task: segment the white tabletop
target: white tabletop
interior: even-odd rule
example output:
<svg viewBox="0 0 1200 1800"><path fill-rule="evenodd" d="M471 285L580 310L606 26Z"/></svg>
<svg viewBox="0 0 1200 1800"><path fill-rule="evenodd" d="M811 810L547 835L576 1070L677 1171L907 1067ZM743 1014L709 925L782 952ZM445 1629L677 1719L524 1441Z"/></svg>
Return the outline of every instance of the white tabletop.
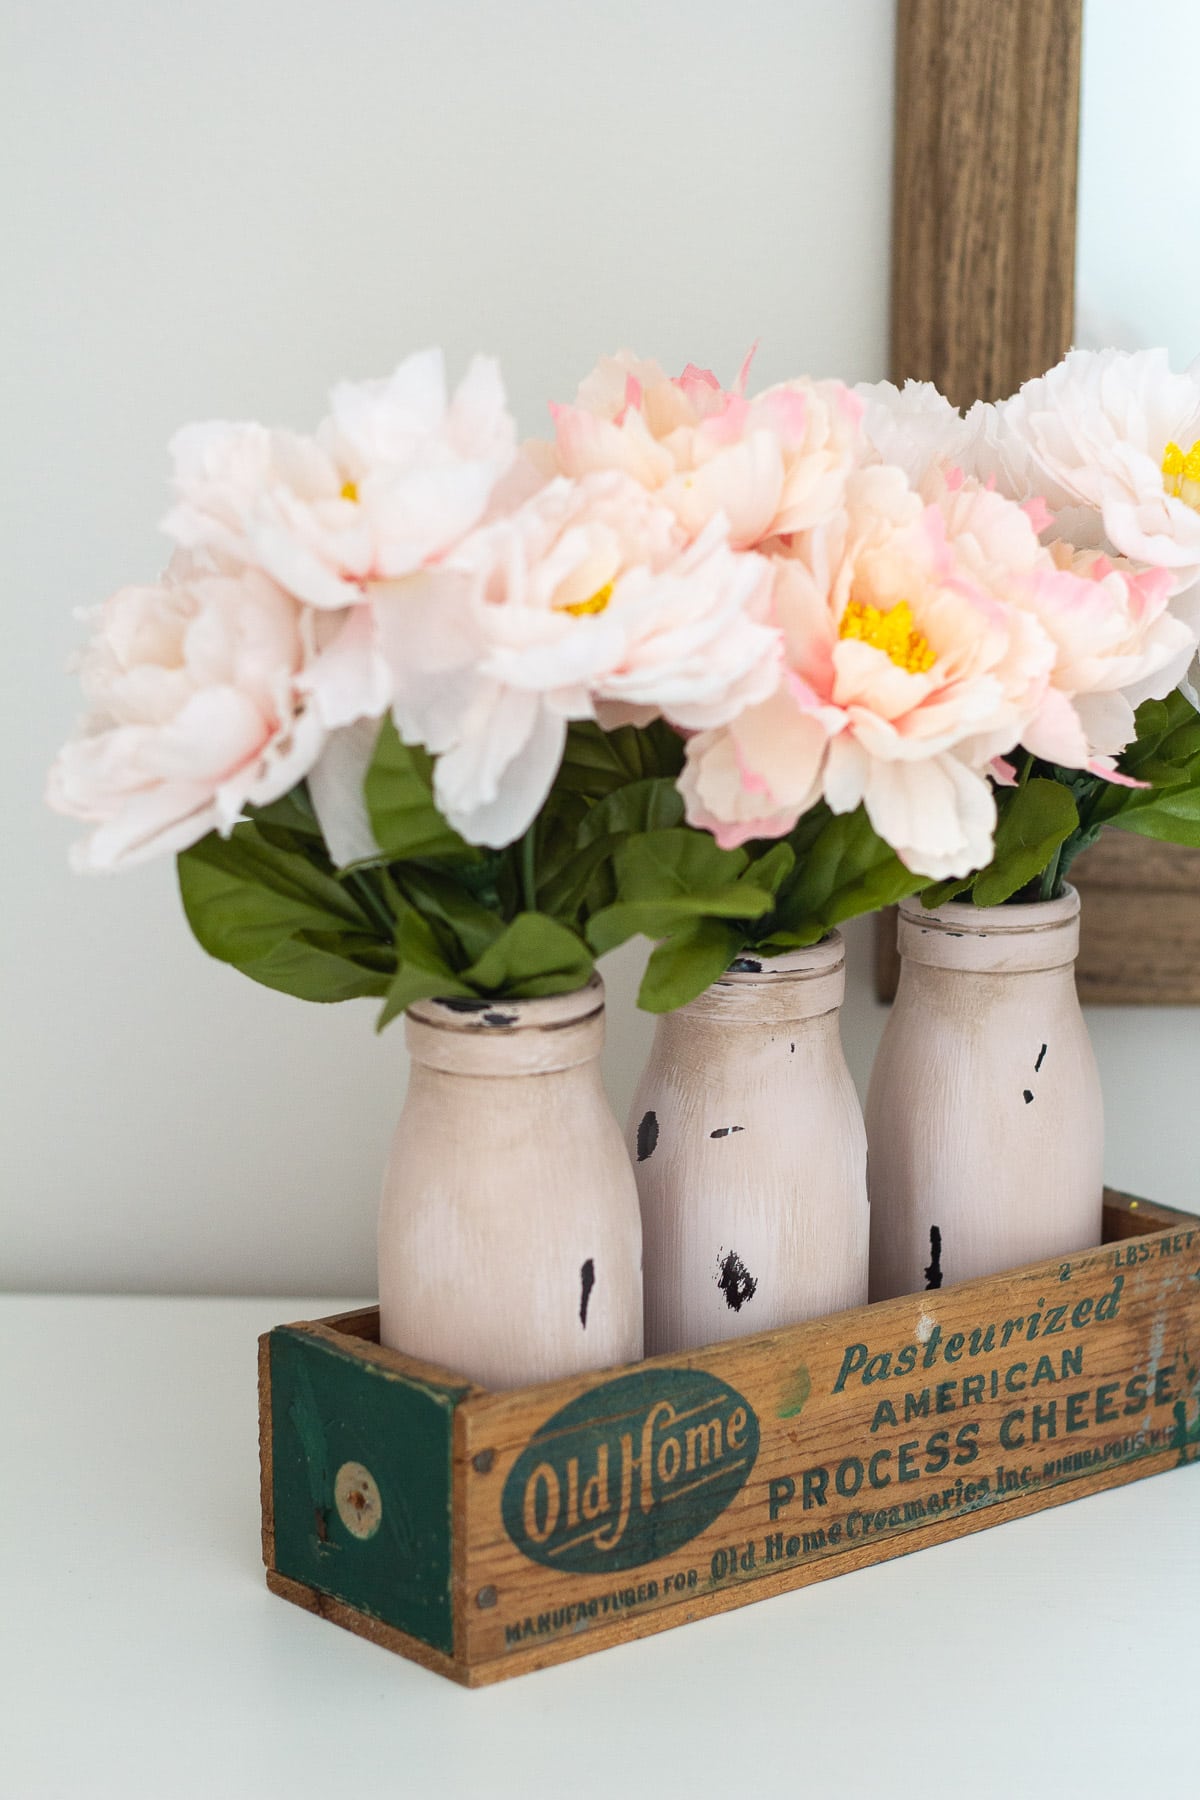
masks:
<svg viewBox="0 0 1200 1800"><path fill-rule="evenodd" d="M1200 1680L1200 1477L1183 1469L490 1689L468 1692L267 1594L259 1558L254 1338L271 1324L337 1311L333 1301L5 1297L0 1298L0 1486L4 1522L0 1603L0 1795L5 1800L350 1800L506 1800L625 1800L785 1794L895 1800L915 1797L1182 1795L1195 1792Z"/></svg>

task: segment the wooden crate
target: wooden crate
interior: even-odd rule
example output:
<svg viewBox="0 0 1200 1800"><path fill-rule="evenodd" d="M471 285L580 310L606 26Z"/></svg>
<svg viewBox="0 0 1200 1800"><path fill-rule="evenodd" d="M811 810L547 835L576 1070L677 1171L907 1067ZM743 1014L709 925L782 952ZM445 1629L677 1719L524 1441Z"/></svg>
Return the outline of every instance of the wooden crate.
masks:
<svg viewBox="0 0 1200 1800"><path fill-rule="evenodd" d="M260 1341L263 1550L269 1588L297 1604L470 1686L489 1683L803 1585L1197 1459L1200 1454L1200 1217L1109 1192L1101 1249L699 1350L499 1395L380 1347L376 1309L275 1328Z"/></svg>

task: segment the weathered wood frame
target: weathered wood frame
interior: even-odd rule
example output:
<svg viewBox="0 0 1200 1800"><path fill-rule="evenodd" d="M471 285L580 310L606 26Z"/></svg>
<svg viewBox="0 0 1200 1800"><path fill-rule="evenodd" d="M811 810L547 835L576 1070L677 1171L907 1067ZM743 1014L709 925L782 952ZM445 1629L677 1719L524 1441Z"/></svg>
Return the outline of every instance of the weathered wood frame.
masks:
<svg viewBox="0 0 1200 1800"><path fill-rule="evenodd" d="M892 379L931 379L958 405L1004 396L1058 360L1072 343L1083 0L898 0L890 358ZM1083 931L1078 973L1081 998L1093 1003L1200 1004L1200 853L1113 832L1077 865L1076 879L1084 892ZM881 998L892 998L898 976L894 914L879 922L877 986Z"/></svg>
<svg viewBox="0 0 1200 1800"><path fill-rule="evenodd" d="M277 1329L260 1340L260 1411L264 1561L271 1590L301 1607L471 1687L589 1653L1200 1459L1200 1217L1107 1193L1102 1249L688 1353L509 1393L491 1394L379 1346L377 1309ZM563 1438L564 1409L583 1407L596 1443L631 1424L635 1444L660 1390L689 1376L749 1411L755 1436L750 1468L713 1506L665 1487L650 1503L687 1526L640 1561L579 1574L522 1543L505 1507L506 1484ZM379 1472L381 1558L364 1590L359 1536L338 1522L334 1461L347 1455L346 1467ZM402 1402L444 1411L442 1435L408 1442L378 1427L378 1397L390 1387ZM337 1389L299 1418L295 1385L274 1393L272 1370L288 1359L318 1371L334 1366ZM422 1600L424 1583L446 1607L445 1629L420 1635L397 1626L397 1594ZM412 1525L432 1483L440 1536L431 1556ZM631 1378L646 1394L633 1412L606 1396ZM294 1523L286 1542L275 1530L281 1506ZM389 1544L381 1525L390 1518L401 1523Z"/></svg>

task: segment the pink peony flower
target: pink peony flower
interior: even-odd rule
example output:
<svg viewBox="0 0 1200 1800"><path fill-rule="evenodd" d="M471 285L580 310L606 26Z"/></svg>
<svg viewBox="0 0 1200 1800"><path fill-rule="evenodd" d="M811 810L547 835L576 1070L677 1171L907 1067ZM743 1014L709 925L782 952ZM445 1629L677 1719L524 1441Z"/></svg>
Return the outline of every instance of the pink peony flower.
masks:
<svg viewBox="0 0 1200 1800"><path fill-rule="evenodd" d="M1195 653L1196 634L1170 611L1171 579L1166 569L1141 570L1119 558L1115 563L1102 552L1056 544L1051 547L1052 569L1040 571L1023 600L1055 645L1056 658L1049 691L1036 719L1025 730L1022 742L1037 755L1069 767L1086 767L1113 780L1116 758L1135 738L1135 710L1144 700L1165 698L1183 679Z"/></svg>
<svg viewBox="0 0 1200 1800"><path fill-rule="evenodd" d="M813 528L836 508L843 482L856 454L861 403L838 381L795 380L746 399L749 357L732 389L725 391L712 373L690 365L678 379L669 379L658 365L624 352L602 361L580 387L575 404L552 407L556 433L553 444L527 447L547 472L578 476L606 469L619 470L652 491L692 539L719 513L727 520L729 541L735 549L755 548L769 539Z"/></svg>
<svg viewBox="0 0 1200 1800"><path fill-rule="evenodd" d="M483 527L434 568L401 582L376 598L380 638L395 686L394 716L404 738L423 744L438 757L434 792L444 815L469 840L499 847L519 837L535 816L558 770L568 720L599 718L606 724L661 715L685 730L715 726L769 693L776 680L778 636L764 620L771 579L767 561L731 550L717 521L690 546L674 515L629 477L611 470L571 482L556 479L510 516Z"/></svg>
<svg viewBox="0 0 1200 1800"><path fill-rule="evenodd" d="M93 824L91 835L73 848L72 861L80 869L109 869L184 849L214 829L228 833L248 802L263 804L279 797L310 771L325 735L316 713L299 698L296 683L312 643L305 609L259 571L211 572L176 563L160 584L122 589L100 607L96 632L82 660L82 684L92 710L80 734L62 749L50 773L47 798L54 809Z"/></svg>
<svg viewBox="0 0 1200 1800"><path fill-rule="evenodd" d="M774 615L784 634L784 671L775 693L722 728L691 739L682 784L690 822L711 829L724 847L785 832L820 797L837 813L864 804L875 829L916 872L940 878L967 874L989 859L996 811L984 770L990 760L1015 744L1046 693L1054 658L1053 646L1033 615L1008 603L1020 559L1038 540L1018 507L976 488L968 496L944 488L939 502L925 503L895 467L875 464L850 475L842 506L831 520L799 538L775 568Z"/></svg>
<svg viewBox="0 0 1200 1800"><path fill-rule="evenodd" d="M177 498L164 527L180 546L216 552L261 569L287 591L316 607L339 609L360 602L367 583L399 577L442 555L478 523L515 455L515 434L496 363L477 357L449 402L440 351L409 356L388 380L340 385L333 390L330 415L313 438L251 424L204 424L187 427L172 440Z"/></svg>

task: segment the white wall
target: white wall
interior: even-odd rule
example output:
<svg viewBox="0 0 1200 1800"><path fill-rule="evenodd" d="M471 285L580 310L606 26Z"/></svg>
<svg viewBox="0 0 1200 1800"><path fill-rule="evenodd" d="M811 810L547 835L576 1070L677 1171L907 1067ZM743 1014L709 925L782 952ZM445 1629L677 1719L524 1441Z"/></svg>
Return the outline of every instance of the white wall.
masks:
<svg viewBox="0 0 1200 1800"><path fill-rule="evenodd" d="M1096 348L1108 343L1129 349L1166 345L1177 368L1183 368L1200 353L1200 188L1195 179L1196 74L1200 66L1200 7L1191 0L1085 0L1077 262L1082 341Z"/></svg>
<svg viewBox="0 0 1200 1800"><path fill-rule="evenodd" d="M5 640L0 797L7 836L1 897L0 1287L369 1293L377 1181L406 1078L401 1027L375 1038L370 1005L314 1008L265 991L204 958L185 932L168 865L101 880L67 876L68 827L40 807L42 774L79 705L63 664L81 632L70 611L158 568L167 436L183 419L224 415L310 424L334 378L384 372L407 350L440 340L455 368L477 347L501 355L522 427L540 430L546 398L568 396L597 353L627 343L676 367L691 359L730 375L756 336L762 382L803 370L870 379L884 373L893 0L587 0L169 0L6 0L0 15L0 250L7 402L0 434ZM1200 1077L1192 1016L1124 1013L1094 1017L1114 1123L1110 1174L1130 1186L1185 1201L1191 1184L1178 1126ZM609 1087L623 1114L651 1029L632 1006L639 958L624 954L610 969ZM854 969L844 1025L851 1065L863 1081L883 1017L870 995L870 924L850 931Z"/></svg>
<svg viewBox="0 0 1200 1800"><path fill-rule="evenodd" d="M884 370L892 57L892 0L505 0L32 0L3 6L3 354L11 380L0 445L5 513L4 877L0 1188L0 1286L185 1290L370 1291L376 1186L405 1081L402 1028L374 1037L370 1004L318 1009L265 991L204 958L185 931L168 865L101 880L68 877L63 860L71 828L40 808L42 774L79 705L63 666L80 630L70 612L158 568L167 436L184 419L225 415L314 423L333 379L385 372L407 350L440 341L456 369L476 347L500 354L523 429L541 430L548 397L568 397L597 354L627 343L678 368L691 358L731 375L756 336L763 383L803 369L873 378ZM623 1112L649 1033L632 1006L636 956L614 972L608 1074Z"/></svg>

